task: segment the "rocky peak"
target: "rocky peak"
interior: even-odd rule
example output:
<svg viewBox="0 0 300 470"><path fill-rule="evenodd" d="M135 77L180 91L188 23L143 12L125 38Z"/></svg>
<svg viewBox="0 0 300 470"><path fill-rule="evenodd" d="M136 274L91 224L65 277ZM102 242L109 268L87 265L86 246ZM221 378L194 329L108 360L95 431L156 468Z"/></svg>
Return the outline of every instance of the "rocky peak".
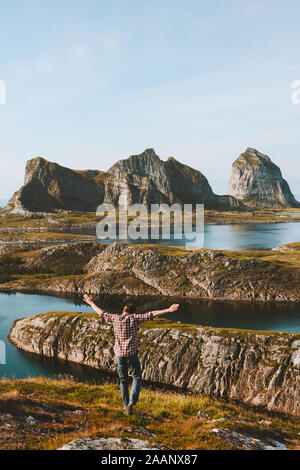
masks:
<svg viewBox="0 0 300 470"><path fill-rule="evenodd" d="M58 209L66 210L95 211L98 205L104 202L111 203L115 205L121 204L130 205L136 203L142 203L146 205L164 203L170 204L174 203L205 204L208 209L227 209L241 205L237 200L228 196L218 196L214 194L205 176L199 171L183 164L171 157L166 161L161 160L152 147L139 154L130 156L117 162L106 172L95 170L76 170L70 169L40 157L33 158L27 162L25 173L24 184L11 198L5 210L26 215L35 212L51 212Z"/></svg>
<svg viewBox="0 0 300 470"><path fill-rule="evenodd" d="M27 161L25 171L24 180L24 184L27 184L34 176L37 171L41 168L45 167L51 163L39 156L38 156Z"/></svg>
<svg viewBox="0 0 300 470"><path fill-rule="evenodd" d="M31 181L36 178L42 181L44 179L48 177L52 178L56 175L62 174L65 175L72 171L67 168L63 167L56 163L48 161L42 157L38 156L27 161L25 170L24 183L26 185Z"/></svg>
<svg viewBox="0 0 300 470"><path fill-rule="evenodd" d="M263 167L268 170L273 170L276 174L281 175L281 172L279 167L273 163L270 157L260 152L253 148L248 147L245 152L241 154L238 158L232 165L237 167L242 168L246 166L254 169L258 167Z"/></svg>
<svg viewBox="0 0 300 470"><path fill-rule="evenodd" d="M125 159L120 160L112 166L109 170L110 172L115 173L123 172L124 173L132 173L136 174L140 176L149 176L153 170L155 171L163 169L163 162L155 153L154 149L150 148L139 154L133 155Z"/></svg>
<svg viewBox="0 0 300 470"><path fill-rule="evenodd" d="M29 212L50 212L57 209L86 211L91 210L96 210L97 205L103 201L104 193L104 187L99 178L103 172L96 171L93 178L88 170L87 172L81 172L64 167L56 163L48 161L40 156L27 161L24 179L24 184L19 190L15 192L5 209L16 213L20 213L25 215ZM77 191L80 187L80 193Z"/></svg>
<svg viewBox="0 0 300 470"><path fill-rule="evenodd" d="M240 155L237 160L233 163L232 172L228 187L228 194L250 205L259 205L267 207L280 207L284 205L288 205L294 207L299 207L300 205L296 200L293 195L286 180L283 179L280 168L266 155L253 148L247 148L245 152Z"/></svg>
<svg viewBox="0 0 300 470"><path fill-rule="evenodd" d="M165 164L158 156L153 149L147 149L143 152L136 155L132 155L124 160L120 160L112 166L109 170L112 173L118 178L123 176L129 178L129 180L134 182L138 186L148 185L145 179L147 179L151 187L154 185L156 189L166 195L171 189L169 183L168 176L166 172Z"/></svg>
<svg viewBox="0 0 300 470"><path fill-rule="evenodd" d="M171 204L175 203L184 204L192 204L201 203L205 204L207 208L223 208L238 207L240 204L233 198L226 196L218 196L214 194L210 185L206 178L200 171L179 162L173 157L169 157L165 162L158 157L153 149L148 149L137 155L133 155L126 159L119 161L108 170L118 178L125 178L127 182L136 186L135 194L138 194L138 201L132 202L142 202L147 204L163 202Z"/></svg>

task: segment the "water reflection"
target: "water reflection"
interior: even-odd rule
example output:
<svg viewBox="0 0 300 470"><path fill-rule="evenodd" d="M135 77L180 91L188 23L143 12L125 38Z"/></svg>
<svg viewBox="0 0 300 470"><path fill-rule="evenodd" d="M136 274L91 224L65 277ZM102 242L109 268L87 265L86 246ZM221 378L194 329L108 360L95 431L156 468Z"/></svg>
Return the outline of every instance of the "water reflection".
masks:
<svg viewBox="0 0 300 470"><path fill-rule="evenodd" d="M206 225L204 228L204 242L202 233L196 234L192 241L184 237L181 239L176 239L171 235L170 239L150 240L119 240L120 242L128 244L154 244L187 247L229 250L270 250L280 245L300 241L300 222L295 222L291 223L256 224L239 224L217 225ZM91 230L81 230L69 231L70 233L95 235L95 229ZM102 243L109 244L115 240L98 240Z"/></svg>

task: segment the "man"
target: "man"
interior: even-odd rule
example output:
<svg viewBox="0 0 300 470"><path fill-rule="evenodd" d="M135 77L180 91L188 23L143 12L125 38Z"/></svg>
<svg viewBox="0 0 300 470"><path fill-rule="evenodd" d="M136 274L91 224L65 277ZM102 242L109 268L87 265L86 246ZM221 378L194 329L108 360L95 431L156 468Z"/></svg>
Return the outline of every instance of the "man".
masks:
<svg viewBox="0 0 300 470"><path fill-rule="evenodd" d="M134 305L128 304L124 306L122 314L111 314L106 312L95 304L91 296L85 294L83 298L86 303L90 305L103 321L109 322L113 324L115 339L114 350L117 361L117 366L120 382L121 393L124 405L124 412L128 415L133 414L133 406L137 403L139 396L141 386L142 374L138 353L137 336L139 324L146 321L151 320L155 317L168 313L176 311L180 304L173 304L168 309L157 311L153 311L143 314L134 314ZM128 368L132 369L133 381L130 396L129 395Z"/></svg>

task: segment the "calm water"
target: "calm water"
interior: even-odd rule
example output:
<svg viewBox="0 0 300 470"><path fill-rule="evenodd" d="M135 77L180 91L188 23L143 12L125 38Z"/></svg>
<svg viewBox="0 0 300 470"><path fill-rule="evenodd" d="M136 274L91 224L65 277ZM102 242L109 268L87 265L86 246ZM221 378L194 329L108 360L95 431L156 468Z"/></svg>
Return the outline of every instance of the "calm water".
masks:
<svg viewBox="0 0 300 470"><path fill-rule="evenodd" d="M164 245L181 246L222 250L270 250L280 245L300 241L300 222L293 222L266 224L237 224L215 225L206 225L203 232L192 237L191 233L188 238L176 239L171 234L171 238L155 240L149 239L141 240L119 240L120 242L130 244L155 244ZM97 237L95 229L67 229L60 231L53 229L53 232L78 234L83 236L90 235ZM116 240L99 240L99 242L110 244ZM53 243L48 243L49 245L60 244L57 241ZM7 231L7 229L0 229L0 231ZM16 242L6 242L10 244Z"/></svg>
<svg viewBox="0 0 300 470"><path fill-rule="evenodd" d="M144 244L151 243L163 245L183 246L199 248L234 250L270 250L280 245L300 241L300 222L294 222L290 223L258 224L239 224L217 225L206 225L204 229L204 234L198 234L192 242L184 239L180 240L172 238L164 240L119 240L123 243L134 244ZM95 230L77 230L68 232L89 235L95 235ZM111 243L111 240L102 240L101 243Z"/></svg>
<svg viewBox="0 0 300 470"><path fill-rule="evenodd" d="M101 381L105 378L99 372L87 367L60 360L45 358L21 352L9 343L6 338L9 331L15 319L22 318L44 312L61 310L87 312L92 311L89 307L75 299L67 299L48 296L16 293L12 294L0 293L0 339L6 343L6 365L0 365L0 377L14 377L18 378L32 376L55 376L59 374L69 374L81 380L94 380ZM181 301L180 311L165 318L196 324L220 327L229 327L247 329L253 329L300 332L300 305L284 305L248 303L237 303L202 301ZM165 299L156 300L139 298L139 311L143 312L148 310L164 308L169 305L170 299ZM112 312L119 312L124 300L116 297L112 298L107 297L99 300L100 305Z"/></svg>
<svg viewBox="0 0 300 470"><path fill-rule="evenodd" d="M204 247L212 249L243 250L258 250L262 249L267 250L272 249L280 245L300 241L300 222L294 222L292 223L264 224L246 224L213 226L211 225L205 227L205 236Z"/></svg>

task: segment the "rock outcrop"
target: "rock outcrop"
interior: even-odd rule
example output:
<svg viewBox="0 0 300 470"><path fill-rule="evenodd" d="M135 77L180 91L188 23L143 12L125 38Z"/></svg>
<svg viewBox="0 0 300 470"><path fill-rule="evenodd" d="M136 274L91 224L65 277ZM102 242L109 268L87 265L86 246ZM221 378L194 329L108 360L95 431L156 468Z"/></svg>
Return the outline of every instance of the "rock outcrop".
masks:
<svg viewBox="0 0 300 470"><path fill-rule="evenodd" d="M106 173L94 170L78 171L69 169L61 166L56 163L50 162L40 157L28 160L25 171L24 184L12 197L5 208L8 211L25 215L29 212L50 212L57 209L87 211L95 209L99 203L103 201L104 195L104 181Z"/></svg>
<svg viewBox="0 0 300 470"><path fill-rule="evenodd" d="M159 444L140 439L124 438L78 438L66 444L57 450L97 450L95 451L110 450L169 450L166 447ZM230 444L234 450L269 450L284 451L288 449L285 444L270 438L259 439L249 435L242 434L231 430L214 428L211 432L218 436L218 438ZM124 458L122 457L122 463Z"/></svg>
<svg viewBox="0 0 300 470"><path fill-rule="evenodd" d="M156 155L153 149L149 149L138 155L132 155L127 159L121 160L111 167L108 172L93 170L78 171L63 167L39 157L29 160L26 166L24 184L12 197L5 208L8 212L27 215L33 212L49 212L58 210L95 211L99 204L106 202L114 204L125 204L142 203L148 205L155 203L174 203L205 204L207 208L216 209L226 209L243 205L231 196L218 196L214 194L206 178L198 171L180 163L173 158L163 161Z"/></svg>
<svg viewBox="0 0 300 470"><path fill-rule="evenodd" d="M211 250L184 251L174 247L153 247L128 245L116 242L110 245L82 243L58 247L46 247L36 251L26 259L26 268L33 271L40 267L50 273L48 278L44 279L30 277L13 281L0 286L0 289L16 288L21 291L32 291L62 295L81 295L87 291L96 296L106 294L111 295L154 296L158 297L165 296L222 300L269 302L299 302L300 276L299 267L290 265L290 267L274 262L249 257L249 253L235 256L231 253ZM80 264L84 268L85 274L62 277L53 277L50 272L55 272L57 263L68 268L85 259L85 264Z"/></svg>
<svg viewBox="0 0 300 470"><path fill-rule="evenodd" d="M269 207L280 207L285 206L296 207L300 207L300 203L294 197L287 182L282 176L280 168L272 162L268 156L263 154L252 148L247 148L233 164L232 172L228 187L228 194L240 200L245 204L254 206Z"/></svg>
<svg viewBox="0 0 300 470"><path fill-rule="evenodd" d="M213 193L208 181L201 172L179 162L175 158L171 157L166 161L162 161L155 153L153 149L148 149L141 154L133 155L126 159L119 161L108 170L113 173L117 182L122 181L125 183L126 189L125 195L117 192L111 200L115 203L126 199L126 193L130 193L129 203L141 202L145 204L156 203L171 203L190 204L203 203L208 208L216 209L220 208L241 207L240 203L230 196L218 196ZM133 191L128 191L131 185L135 188Z"/></svg>
<svg viewBox="0 0 300 470"><path fill-rule="evenodd" d="M175 325L165 320L155 320L142 326L139 334L140 354L143 367L143 378L151 383L162 384L235 402L239 402L271 411L284 413L295 416L300 416L300 334L272 332L252 332L240 330L203 327L196 327L192 325ZM50 357L56 357L116 373L116 366L113 351L113 331L110 324L102 323L96 315L67 312L53 312L15 321L8 338L21 350Z"/></svg>
<svg viewBox="0 0 300 470"><path fill-rule="evenodd" d="M261 439L256 438L251 435L247 435L243 434L230 430L222 428L221 429L215 428L210 432L215 433L219 438L232 445L233 450L267 450L286 451L287 449L286 445L283 443L268 437Z"/></svg>
<svg viewBox="0 0 300 470"><path fill-rule="evenodd" d="M128 438L80 438L70 442L57 450L89 450L99 451L107 450L105 451L114 450L167 450L168 448L162 445L140 439ZM122 464L124 461L124 457L122 457Z"/></svg>

